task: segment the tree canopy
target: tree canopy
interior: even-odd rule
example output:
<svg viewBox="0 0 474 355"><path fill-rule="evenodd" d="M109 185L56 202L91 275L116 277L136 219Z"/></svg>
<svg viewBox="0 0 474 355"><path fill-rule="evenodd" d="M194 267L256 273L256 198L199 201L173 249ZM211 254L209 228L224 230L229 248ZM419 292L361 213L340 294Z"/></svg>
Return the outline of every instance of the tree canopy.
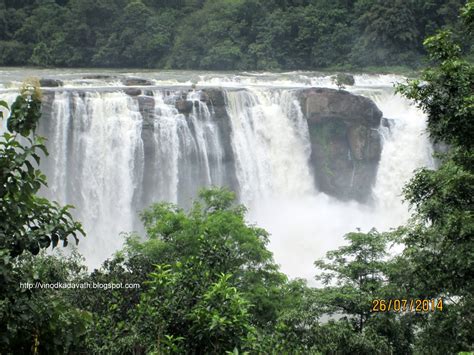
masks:
<svg viewBox="0 0 474 355"><path fill-rule="evenodd" d="M50 0L12 1L6 0L0 7L0 65L27 65L65 67L120 67L229 70L258 70L283 69L287 70L318 69L330 67L358 68L370 66L388 66L401 65L415 67L423 65L425 52L420 42L440 28L452 28L460 38L458 13L462 0L381 1L377 0L337 1L321 0L280 1L258 0L192 0L170 1L132 0ZM463 47L473 46L468 39L464 38Z"/></svg>

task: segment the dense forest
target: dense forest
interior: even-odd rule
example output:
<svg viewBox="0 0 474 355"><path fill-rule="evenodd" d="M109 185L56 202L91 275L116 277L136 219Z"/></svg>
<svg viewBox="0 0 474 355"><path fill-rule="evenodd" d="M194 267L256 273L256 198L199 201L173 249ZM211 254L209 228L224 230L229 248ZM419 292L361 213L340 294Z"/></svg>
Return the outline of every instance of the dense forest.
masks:
<svg viewBox="0 0 474 355"><path fill-rule="evenodd" d="M426 52L421 44L424 38L445 27L451 27L465 46L473 44L459 32L458 13L462 0L396 0L392 1L370 0L95 0L3 0L0 4L0 66L29 65L51 67L119 67L228 70L292 70L334 68L352 69L373 66L402 66L418 67L422 65Z"/></svg>

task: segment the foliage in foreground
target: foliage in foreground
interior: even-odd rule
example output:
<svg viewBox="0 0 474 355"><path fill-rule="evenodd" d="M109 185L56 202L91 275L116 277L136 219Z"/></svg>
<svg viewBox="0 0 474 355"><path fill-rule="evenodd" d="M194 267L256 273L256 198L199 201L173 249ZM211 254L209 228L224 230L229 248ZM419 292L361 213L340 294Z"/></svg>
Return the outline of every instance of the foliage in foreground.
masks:
<svg viewBox="0 0 474 355"><path fill-rule="evenodd" d="M46 185L45 176L34 165L40 162L40 152L47 154L42 138L34 136L34 131L40 116L40 94L33 84L26 84L12 106L7 123L8 132L4 133L0 139L0 322L0 353L26 353L31 352L56 353L71 349L85 332L88 316L86 312L73 306L64 296L40 289L25 288L25 283L35 284L37 282L64 282L70 279L71 274L78 272L82 269L76 260L62 259L47 256L34 258L40 251L50 246L54 249L61 240L63 246L68 244L68 237L73 236L77 242L76 233L83 233L80 224L74 221L69 212L69 206L62 207L37 195L41 187ZM10 109L5 101L0 101L1 108Z"/></svg>
<svg viewBox="0 0 474 355"><path fill-rule="evenodd" d="M452 33L444 31L424 41L435 66L424 71L420 81L413 81L398 87L400 92L414 101L427 114L429 133L434 140L448 145L449 151L444 154L438 154L439 166L436 170L420 169L404 188L405 198L414 210L412 221L398 230L398 238L406 246L401 259L406 268L405 283L421 297L444 297L447 301L447 306L443 314L430 314L423 318L426 328L419 334L418 344L424 353L429 353L433 344L437 344L436 353L452 353L472 348L474 343L474 326L472 322L474 315L474 210L474 152L473 148L474 114L474 65L463 58L461 48L452 38ZM474 1L468 1L462 12L466 27L465 35L473 35ZM452 334L451 341L439 342L440 334Z"/></svg>

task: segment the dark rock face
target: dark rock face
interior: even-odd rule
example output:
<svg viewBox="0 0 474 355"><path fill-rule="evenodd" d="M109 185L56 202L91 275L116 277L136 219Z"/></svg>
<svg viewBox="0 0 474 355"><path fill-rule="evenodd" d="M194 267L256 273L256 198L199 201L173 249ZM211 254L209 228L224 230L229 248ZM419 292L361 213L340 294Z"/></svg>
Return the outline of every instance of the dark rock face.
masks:
<svg viewBox="0 0 474 355"><path fill-rule="evenodd" d="M225 105L225 98L222 89L216 88L206 88L208 89L203 89L201 95L201 101L203 101L210 104L215 107L224 107Z"/></svg>
<svg viewBox="0 0 474 355"><path fill-rule="evenodd" d="M305 89L300 91L302 109L308 120L312 122L320 122L332 119L342 120L348 124L357 123L376 128L379 126L382 113L374 103L368 98L361 96L352 94L347 91L323 88L310 89Z"/></svg>
<svg viewBox="0 0 474 355"><path fill-rule="evenodd" d="M232 148L231 135L232 128L231 127L231 122L227 112L225 95L222 88L205 88L200 91L200 101L206 104L212 114L214 120L217 124L223 149L223 164L227 175L226 180L230 189L234 191L239 191L238 186L239 186L235 169L235 156Z"/></svg>
<svg viewBox="0 0 474 355"><path fill-rule="evenodd" d="M150 81L146 79L138 78L124 78L122 81L122 83L126 86L149 86L154 84Z"/></svg>
<svg viewBox="0 0 474 355"><path fill-rule="evenodd" d="M142 91L140 89L134 88L130 88L125 90L125 93L130 96L137 96L141 95Z"/></svg>
<svg viewBox="0 0 474 355"><path fill-rule="evenodd" d="M308 121L312 150L311 161L314 168L316 183L320 190L341 199L353 199L363 202L370 197L371 188L374 182L381 151L380 135L377 129L381 123L382 113L370 99L339 90L321 88L301 90L298 94L303 112Z"/></svg>
<svg viewBox="0 0 474 355"><path fill-rule="evenodd" d="M140 96L136 99L138 100L138 105L140 113L141 114L144 121L144 123L148 124L154 117L155 109L155 100L153 97L147 96Z"/></svg>
<svg viewBox="0 0 474 355"><path fill-rule="evenodd" d="M192 112L193 108L193 102L188 100L182 99L176 101L175 106L179 113L188 114Z"/></svg>
<svg viewBox="0 0 474 355"><path fill-rule="evenodd" d="M138 96L137 99L139 111L143 119L141 136L143 142L144 164L142 187L139 199L141 201L138 208L142 209L149 206L153 201L150 200L150 196L145 195L144 191L153 191L155 175L156 153L156 149L154 141L155 101L154 97L146 96Z"/></svg>
<svg viewBox="0 0 474 355"><path fill-rule="evenodd" d="M40 86L43 87L59 87L63 86L63 82L61 80L55 79L42 78L41 80L40 78Z"/></svg>
<svg viewBox="0 0 474 355"><path fill-rule="evenodd" d="M229 118L227 113L225 96L223 90L220 88L206 88L201 90L200 100L206 103L210 109L212 109L217 120L222 121L222 125L225 125L225 132L230 132L230 125Z"/></svg>

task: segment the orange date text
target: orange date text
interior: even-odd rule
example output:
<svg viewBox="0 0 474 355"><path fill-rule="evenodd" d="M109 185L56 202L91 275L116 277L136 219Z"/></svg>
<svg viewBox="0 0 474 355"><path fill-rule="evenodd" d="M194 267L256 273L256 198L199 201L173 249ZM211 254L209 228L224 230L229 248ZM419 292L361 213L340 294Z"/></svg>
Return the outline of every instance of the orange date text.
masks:
<svg viewBox="0 0 474 355"><path fill-rule="evenodd" d="M443 310L443 298L437 299L376 299L372 300L371 308L371 312L434 312Z"/></svg>

